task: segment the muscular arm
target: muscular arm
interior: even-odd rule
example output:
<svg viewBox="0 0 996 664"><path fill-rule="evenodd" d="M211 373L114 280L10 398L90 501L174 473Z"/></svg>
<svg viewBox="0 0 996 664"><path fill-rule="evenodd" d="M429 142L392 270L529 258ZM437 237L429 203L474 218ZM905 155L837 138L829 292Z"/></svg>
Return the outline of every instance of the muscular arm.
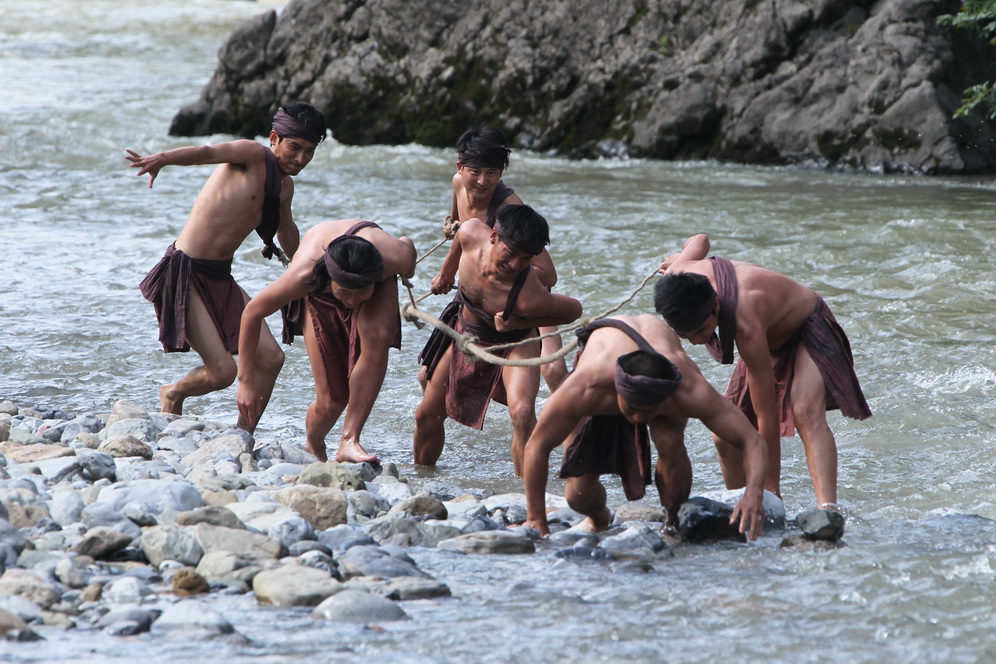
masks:
<svg viewBox="0 0 996 664"><path fill-rule="evenodd" d="M766 444L769 466L767 470L771 482L777 482L780 471L780 424L777 406L775 378L771 363L766 332L756 314L757 310L741 305L740 309L742 314L738 315L736 338L737 349L747 369L747 380L753 406L757 416L758 432Z"/></svg>
<svg viewBox="0 0 996 664"><path fill-rule="evenodd" d="M247 165L264 159L263 146L252 140L245 139L211 145L183 147L142 157L132 150L127 150L126 159L132 162L131 167L139 169L137 176L149 174L149 188L163 167L169 165L185 166L227 163Z"/></svg>
<svg viewBox="0 0 996 664"><path fill-rule="evenodd" d="M659 270L660 273L673 272L675 273L684 271L682 265L691 261L703 260L707 257L710 249L710 241L708 235L704 234L698 234L688 239L684 244L681 252L668 256L662 264Z"/></svg>
<svg viewBox="0 0 996 664"><path fill-rule="evenodd" d="M282 250L292 259L300 244L300 232L293 219L291 204L294 192L293 180L288 176L283 182L281 188L280 221L276 235L279 244Z"/></svg>
<svg viewBox="0 0 996 664"><path fill-rule="evenodd" d="M304 267L293 265L275 281L264 289L246 305L241 319L239 345L237 404L241 415L251 422L257 422L261 414L263 406L256 385L255 362L257 349L264 319L275 312L286 303L304 296L308 293L308 288L303 282L309 278Z"/></svg>
<svg viewBox="0 0 996 664"><path fill-rule="evenodd" d="M515 311L522 310L524 314L514 313L506 320L502 318L502 312L498 312L495 316L495 326L498 331L504 331L534 327L558 326L569 323L579 318L583 312L581 303L576 299L563 295L550 293L540 286L541 292L538 297L534 296L524 299L521 295Z"/></svg>
<svg viewBox="0 0 996 664"><path fill-rule="evenodd" d="M744 496L735 508L730 523L739 521L741 533L749 527L749 537L755 540L760 534L764 521L763 494L768 462L768 451L764 442L740 410L701 379L697 387L684 398L683 406L690 416L698 417L710 431L740 450L745 458L746 484Z"/></svg>
<svg viewBox="0 0 996 664"><path fill-rule="evenodd" d="M566 381L549 399L534 430L526 443L524 455L524 475L527 510L527 525L536 529L543 535L549 534L546 512L545 495L549 472L549 458L553 449L559 446L579 423L581 419L569 406L574 404L576 412L578 403L583 401L583 393Z"/></svg>

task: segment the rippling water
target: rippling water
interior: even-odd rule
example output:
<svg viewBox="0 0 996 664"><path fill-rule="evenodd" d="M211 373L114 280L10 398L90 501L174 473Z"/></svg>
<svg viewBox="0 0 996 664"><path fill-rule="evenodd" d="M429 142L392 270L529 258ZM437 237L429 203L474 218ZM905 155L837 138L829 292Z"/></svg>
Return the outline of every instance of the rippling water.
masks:
<svg viewBox="0 0 996 664"><path fill-rule="evenodd" d="M861 423L830 415L840 450L840 498L850 511L846 548L830 553L783 551L774 536L748 546L678 547L676 558L639 573L606 565L557 562L546 551L531 557L465 557L439 551L413 551L419 565L452 586L454 599L405 603L412 620L375 630L310 621L306 611L257 607L251 598L216 599L216 606L252 644L176 642L152 635L123 640L83 631L44 630L45 643L2 646L16 661L171 661L178 658L277 661L319 656L325 661L464 662L606 661L993 662L995 520L996 306L996 197L991 181L837 174L692 163L675 164L634 160L579 162L515 152L505 181L551 220L561 291L579 297L590 315L617 304L691 233L708 232L716 254L759 263L792 276L822 293L853 340L858 373L875 416ZM229 136L176 140L165 133L177 108L194 100L214 68L217 49L239 21L277 4L212 0L0 0L2 258L0 262L0 399L81 410L106 408L120 397L154 408L158 386L190 370L195 357L161 353L152 309L135 286L176 236L210 167L166 169L151 190L125 166L125 147L145 153ZM411 237L423 253L439 239L454 159L452 152L415 146L355 148L332 141L297 179L294 214L302 230L328 218L363 217ZM484 433L452 425L438 470L411 468L412 413L419 400L414 357L428 333L407 327L402 351L393 353L385 387L365 432L365 444L414 480L433 478L460 485L519 492L507 451L511 432L503 408L493 407ZM314 388L303 347L294 346L258 434L303 441L303 415ZM790 516L814 502L801 444L797 438L783 440L783 491ZM705 428L693 423L687 437L698 492L721 487L718 465ZM253 294L279 274L250 238L235 258L235 276ZM235 389L188 401L189 411L234 423ZM425 291L442 258L441 251L425 259L415 280L417 295ZM708 379L722 389L729 372L692 348ZM652 310L646 289L622 309L625 314ZM623 501L617 483L609 480L610 500ZM437 312L446 298L429 298L424 307Z"/></svg>

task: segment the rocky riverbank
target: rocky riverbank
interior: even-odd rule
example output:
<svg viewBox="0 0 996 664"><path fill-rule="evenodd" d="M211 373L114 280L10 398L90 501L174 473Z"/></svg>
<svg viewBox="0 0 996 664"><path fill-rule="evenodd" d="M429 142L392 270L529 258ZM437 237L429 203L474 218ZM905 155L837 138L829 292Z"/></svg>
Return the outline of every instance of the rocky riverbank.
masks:
<svg viewBox="0 0 996 664"><path fill-rule="evenodd" d="M993 49L970 33L938 26L937 16L959 11L955 0L859 0L728 0L724 2L555 0L540 3L500 0L472 3L396 0L291 0L279 14L271 10L243 23L220 49L217 69L198 100L180 110L169 129L172 135L236 134L249 137L268 134L273 114L282 102L303 98L322 109L338 142L357 145L420 143L448 148L466 128L489 122L499 124L515 147L579 157L626 156L684 160L693 159L940 174L996 171L996 130L979 115L953 118L967 87L996 77Z"/></svg>
<svg viewBox="0 0 996 664"><path fill-rule="evenodd" d="M408 552L414 547L446 549L470 555L540 553L558 558L600 560L613 564L654 564L672 557L677 538L661 536L662 510L633 505L618 506L614 528L597 536L567 530L581 519L560 497L548 496L552 535L543 539L525 525L524 496L451 486L434 480L415 487L391 465L320 463L293 443L261 438L197 417L150 413L130 402L118 401L108 413L69 413L0 403L0 633L13 642L44 638L45 630L81 629L119 637L147 632L238 639L245 637L202 599L216 594L253 594L260 604L311 608L311 619L373 623L406 619L406 600L445 600L451 595L445 579L433 578L418 567ZM738 537L723 526L726 503L697 498L682 507L681 530L686 542ZM784 545L817 540L839 541L844 522L831 513L816 513L800 520L804 534L785 538ZM771 495L767 525L778 530L785 526L784 509Z"/></svg>

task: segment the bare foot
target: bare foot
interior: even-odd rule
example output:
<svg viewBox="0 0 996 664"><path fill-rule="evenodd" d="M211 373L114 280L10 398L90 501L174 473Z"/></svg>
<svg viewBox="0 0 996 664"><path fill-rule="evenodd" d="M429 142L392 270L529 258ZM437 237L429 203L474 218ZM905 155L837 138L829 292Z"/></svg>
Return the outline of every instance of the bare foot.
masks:
<svg viewBox="0 0 996 664"><path fill-rule="evenodd" d="M172 384L161 386L159 393L161 412L179 415L182 413L183 398L177 399L169 395L174 385Z"/></svg>
<svg viewBox="0 0 996 664"><path fill-rule="evenodd" d="M341 462L348 462L359 463L363 462L372 463L379 463L379 458L375 455L368 454L356 440L346 440L341 443L336 455L336 461Z"/></svg>
<svg viewBox="0 0 996 664"><path fill-rule="evenodd" d="M314 456L321 462L327 462L328 460L326 447L323 442L319 449L317 445L313 447L311 443L307 443L305 447L306 451Z"/></svg>
<svg viewBox="0 0 996 664"><path fill-rule="evenodd" d="M612 514L606 506L598 515L597 518L589 517L568 529L567 532L578 533L589 533L594 534L603 531L607 529L612 519Z"/></svg>

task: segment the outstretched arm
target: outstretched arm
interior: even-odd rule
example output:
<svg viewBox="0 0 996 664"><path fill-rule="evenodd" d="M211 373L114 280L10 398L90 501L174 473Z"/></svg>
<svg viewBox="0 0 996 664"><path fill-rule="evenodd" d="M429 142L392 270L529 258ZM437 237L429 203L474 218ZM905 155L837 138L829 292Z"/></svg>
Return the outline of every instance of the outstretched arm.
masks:
<svg viewBox="0 0 996 664"><path fill-rule="evenodd" d="M547 522L545 497L549 471L549 458L553 449L559 446L578 424L579 419L567 409L567 405L579 399L579 393L565 382L550 398L545 406L538 422L526 444L524 454L524 474L527 511L526 525L536 529L544 536L549 534L549 527Z"/></svg>
<svg viewBox="0 0 996 664"><path fill-rule="evenodd" d="M246 164L264 158L263 146L252 140L244 139L212 145L183 147L146 156L142 156L128 148L126 157L131 163L131 167L139 169L138 176L149 174L149 188L163 167L169 165L185 166L227 163Z"/></svg>
<svg viewBox="0 0 996 664"><path fill-rule="evenodd" d="M275 312L283 305L307 294L308 288L301 276L301 266L292 266L275 281L264 289L246 305L241 318L239 344L237 403L241 416L254 426L258 421L265 405L257 387L255 362L257 349L264 319Z"/></svg>
<svg viewBox="0 0 996 664"><path fill-rule="evenodd" d="M667 257L661 265L659 272L663 273L670 272L682 272L681 265L689 261L702 260L706 258L710 249L710 241L708 235L704 234L698 234L688 239L684 244L681 252Z"/></svg>
<svg viewBox="0 0 996 664"><path fill-rule="evenodd" d="M738 522L741 534L749 529L748 536L753 540L760 536L764 521L763 493L768 461L766 445L742 412L728 400L706 385L708 390L702 389L692 396L698 408L702 409L698 415L707 428L726 442L741 450L744 458L746 483L744 495L731 516L730 524Z"/></svg>

